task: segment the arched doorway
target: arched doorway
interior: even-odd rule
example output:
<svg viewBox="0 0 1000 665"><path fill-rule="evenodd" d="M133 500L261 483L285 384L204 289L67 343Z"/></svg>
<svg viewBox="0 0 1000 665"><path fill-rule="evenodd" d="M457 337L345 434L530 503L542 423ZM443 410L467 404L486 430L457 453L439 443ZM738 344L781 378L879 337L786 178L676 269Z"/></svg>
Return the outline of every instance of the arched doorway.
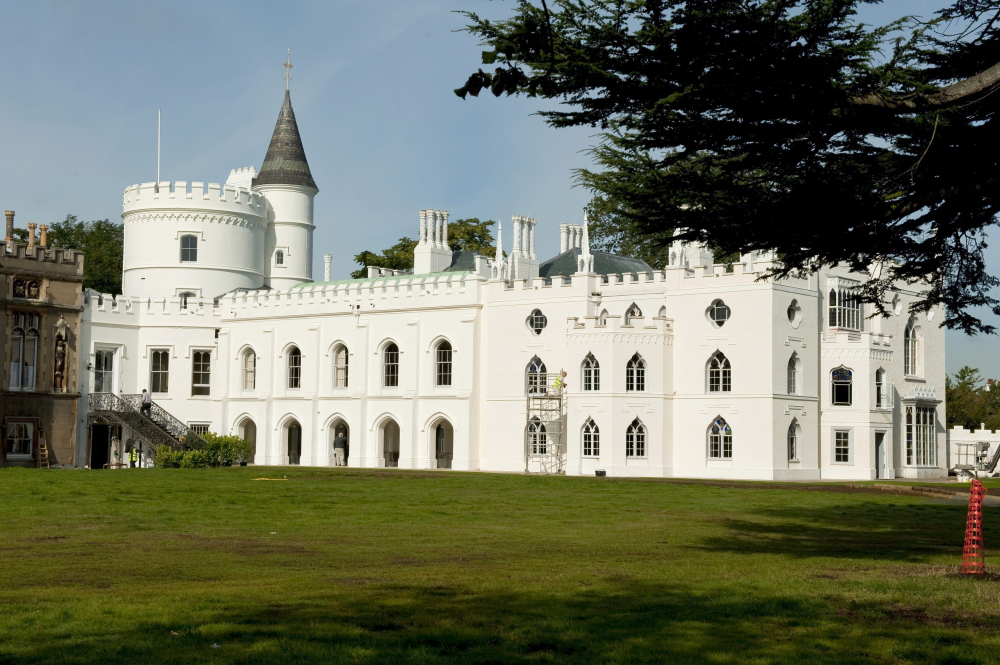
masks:
<svg viewBox="0 0 1000 665"><path fill-rule="evenodd" d="M300 465L301 453L302 430L300 424L294 420L290 420L286 428L287 430L287 452L290 465Z"/></svg>
<svg viewBox="0 0 1000 665"><path fill-rule="evenodd" d="M246 461L251 464L255 463L256 449L256 424L249 418L244 418L240 423L237 429L239 437L249 443L250 447L250 453L249 457Z"/></svg>
<svg viewBox="0 0 1000 665"><path fill-rule="evenodd" d="M382 466L387 467L398 467L400 448L400 429L397 423L393 419L388 418L381 427Z"/></svg>
<svg viewBox="0 0 1000 665"><path fill-rule="evenodd" d="M332 459L335 460L336 456L334 449L334 443L337 436L342 435L347 441L347 445L345 449L345 466L349 465L350 453L350 429L348 424L343 420L338 418L332 422L329 428L329 437ZM337 464L334 460L333 464Z"/></svg>
<svg viewBox="0 0 1000 665"><path fill-rule="evenodd" d="M434 427L432 431L436 462L436 468L443 469L452 469L454 438L454 431L450 423L442 418Z"/></svg>

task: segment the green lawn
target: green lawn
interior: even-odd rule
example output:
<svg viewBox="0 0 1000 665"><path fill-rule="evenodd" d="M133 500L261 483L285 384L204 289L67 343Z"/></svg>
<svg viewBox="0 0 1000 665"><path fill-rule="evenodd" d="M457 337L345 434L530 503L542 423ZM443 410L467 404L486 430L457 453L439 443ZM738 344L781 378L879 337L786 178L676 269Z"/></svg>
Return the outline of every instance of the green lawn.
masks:
<svg viewBox="0 0 1000 665"><path fill-rule="evenodd" d="M510 475L249 467L237 469L112 471L0 470L0 663L454 663L1000 663L1000 578L958 578L965 514L963 504L822 485L670 482ZM1000 509L986 508L987 545L1000 543ZM287 481L254 481L263 475Z"/></svg>

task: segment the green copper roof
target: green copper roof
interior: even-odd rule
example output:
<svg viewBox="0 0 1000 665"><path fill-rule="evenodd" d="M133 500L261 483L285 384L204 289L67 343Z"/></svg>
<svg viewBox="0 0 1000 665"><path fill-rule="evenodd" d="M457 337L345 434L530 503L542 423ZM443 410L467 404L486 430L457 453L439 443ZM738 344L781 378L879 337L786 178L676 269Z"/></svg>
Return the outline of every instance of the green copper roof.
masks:
<svg viewBox="0 0 1000 665"><path fill-rule="evenodd" d="M309 168L291 104L289 91L286 90L283 102L267 153L258 175L254 180L254 185L293 185L306 186L318 190Z"/></svg>

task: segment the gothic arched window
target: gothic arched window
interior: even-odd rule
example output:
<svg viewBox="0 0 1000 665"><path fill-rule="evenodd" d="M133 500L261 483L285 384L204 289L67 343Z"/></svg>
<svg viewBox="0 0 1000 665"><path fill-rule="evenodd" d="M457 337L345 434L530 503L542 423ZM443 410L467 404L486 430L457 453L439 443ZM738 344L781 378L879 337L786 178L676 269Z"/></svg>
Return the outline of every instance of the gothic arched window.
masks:
<svg viewBox="0 0 1000 665"><path fill-rule="evenodd" d="M527 394L545 394L546 390L546 366L536 355L529 363L526 370L526 388Z"/></svg>
<svg viewBox="0 0 1000 665"><path fill-rule="evenodd" d="M834 369L831 373L832 404L839 405L850 406L852 403L852 390L853 376L851 370L843 367Z"/></svg>
<svg viewBox="0 0 1000 665"><path fill-rule="evenodd" d="M535 416L529 422L527 431L529 447L532 455L542 455L547 454L547 442L545 425Z"/></svg>
<svg viewBox="0 0 1000 665"><path fill-rule="evenodd" d="M921 368L920 365L920 340L919 329L912 320L906 326L904 334L904 374L908 376L919 376Z"/></svg>
<svg viewBox="0 0 1000 665"><path fill-rule="evenodd" d="M585 391L596 391L600 390L600 372L599 363L592 353L588 353L583 362L582 367L582 389Z"/></svg>
<svg viewBox="0 0 1000 665"><path fill-rule="evenodd" d="M623 325L630 325L631 319L637 317L642 317L642 313L639 307L634 303L632 303L625 313L623 323Z"/></svg>
<svg viewBox="0 0 1000 665"><path fill-rule="evenodd" d="M627 363L626 374L626 391L645 391L645 362L637 352Z"/></svg>
<svg viewBox="0 0 1000 665"><path fill-rule="evenodd" d="M708 436L708 457L711 459L732 459L732 431L726 420L719 416L712 424L709 429Z"/></svg>
<svg viewBox="0 0 1000 665"><path fill-rule="evenodd" d="M708 392L731 392L731 383L732 381L730 361L720 352L716 352L710 359L708 366Z"/></svg>
<svg viewBox="0 0 1000 665"><path fill-rule="evenodd" d="M253 349L246 349L243 354L243 390L255 390L256 374L256 356Z"/></svg>
<svg viewBox="0 0 1000 665"><path fill-rule="evenodd" d="M398 346L394 343L390 343L383 349L383 387L398 387L399 383L399 351Z"/></svg>
<svg viewBox="0 0 1000 665"><path fill-rule="evenodd" d="M451 344L446 340L440 342L436 348L436 385L441 386L448 386L452 385L452 356L453 352Z"/></svg>
<svg viewBox="0 0 1000 665"><path fill-rule="evenodd" d="M626 433L626 457L646 457L646 428L637 417L628 427Z"/></svg>
<svg viewBox="0 0 1000 665"><path fill-rule="evenodd" d="M598 457L600 453L599 429L592 419L588 419L583 428L582 433L582 448L584 457Z"/></svg>
<svg viewBox="0 0 1000 665"><path fill-rule="evenodd" d="M302 358L300 350L296 346L292 346L287 353L287 387L290 389L298 389L301 387L302 365Z"/></svg>
<svg viewBox="0 0 1000 665"><path fill-rule="evenodd" d="M345 345L341 344L335 347L334 352L334 388L344 388L348 387L349 354L348 349Z"/></svg>

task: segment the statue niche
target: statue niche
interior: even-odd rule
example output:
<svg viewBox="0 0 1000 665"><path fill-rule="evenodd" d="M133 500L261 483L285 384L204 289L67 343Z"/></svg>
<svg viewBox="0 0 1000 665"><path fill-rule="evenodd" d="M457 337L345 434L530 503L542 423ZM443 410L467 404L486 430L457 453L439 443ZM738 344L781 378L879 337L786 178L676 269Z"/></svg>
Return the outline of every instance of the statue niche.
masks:
<svg viewBox="0 0 1000 665"><path fill-rule="evenodd" d="M54 326L55 330L54 351L54 392L66 392L66 377L67 335L68 327L63 316L61 314L59 319Z"/></svg>

